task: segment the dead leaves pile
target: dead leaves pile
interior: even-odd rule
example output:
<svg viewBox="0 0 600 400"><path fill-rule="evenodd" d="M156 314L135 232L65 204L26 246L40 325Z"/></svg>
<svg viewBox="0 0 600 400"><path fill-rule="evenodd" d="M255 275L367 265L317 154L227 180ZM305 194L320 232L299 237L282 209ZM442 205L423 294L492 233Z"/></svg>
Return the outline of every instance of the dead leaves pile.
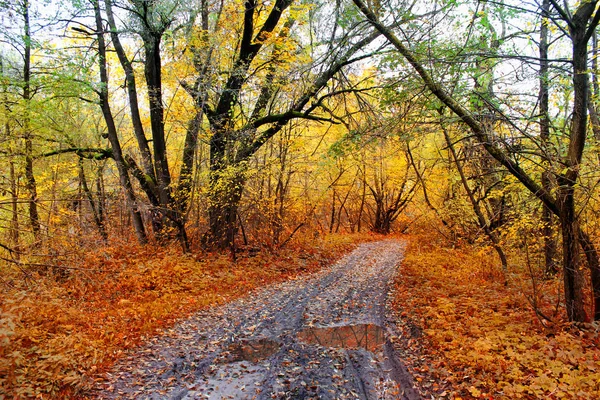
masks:
<svg viewBox="0 0 600 400"><path fill-rule="evenodd" d="M518 398L537 399L541 398L558 399L562 398L593 399L600 398L600 353L597 327L594 323L579 328L568 324L555 325L550 331L540 323L525 298L520 285L512 284L505 288L502 279L493 278L488 265L491 257L473 249L454 250L423 244L423 238L414 238L410 246L395 283L393 304L402 334L397 344L423 393L443 398L512 399Z"/></svg>

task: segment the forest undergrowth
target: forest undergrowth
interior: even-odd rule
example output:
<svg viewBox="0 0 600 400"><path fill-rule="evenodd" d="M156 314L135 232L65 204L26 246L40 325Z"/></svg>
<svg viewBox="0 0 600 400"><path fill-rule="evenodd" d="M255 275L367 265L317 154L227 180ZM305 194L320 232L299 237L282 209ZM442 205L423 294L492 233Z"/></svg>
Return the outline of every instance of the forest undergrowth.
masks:
<svg viewBox="0 0 600 400"><path fill-rule="evenodd" d="M526 262L512 264L509 269L508 284L504 286L504 277L491 251L473 246L465 246L455 249L436 243L429 237L417 236L410 238L406 258L394 284L393 308L400 323L401 336L397 343L411 372L424 393L433 394L436 398L465 399L562 399L600 399L600 347L598 323L573 325L566 322L562 315L564 308L560 305L560 276L548 279L525 266ZM513 255L513 260L518 260L520 255Z"/></svg>
<svg viewBox="0 0 600 400"><path fill-rule="evenodd" d="M330 235L317 239L312 237L298 240L283 249L241 248L235 262L228 252L196 252L192 255L185 255L176 247L139 246L133 241L117 243L80 254L66 263L70 268L59 269L27 267L27 281L23 280L23 270L10 265L2 265L4 281L0 285L0 398L81 398L124 352L196 311L232 300L255 288L320 269L351 249L355 243L371 240L376 236L364 235Z"/></svg>

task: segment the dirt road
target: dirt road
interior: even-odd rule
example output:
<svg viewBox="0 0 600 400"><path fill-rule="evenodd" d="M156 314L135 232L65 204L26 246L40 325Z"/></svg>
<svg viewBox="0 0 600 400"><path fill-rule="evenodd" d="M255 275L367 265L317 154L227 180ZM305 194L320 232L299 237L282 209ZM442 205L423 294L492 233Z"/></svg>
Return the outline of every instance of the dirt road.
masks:
<svg viewBox="0 0 600 400"><path fill-rule="evenodd" d="M197 314L129 355L117 366L98 392L100 398L201 399L415 399L419 397L412 388L411 378L395 354L389 338L395 335L394 323L385 319L385 307L388 285L401 262L405 245L396 239L364 244L332 266L317 273L260 290L232 303Z"/></svg>

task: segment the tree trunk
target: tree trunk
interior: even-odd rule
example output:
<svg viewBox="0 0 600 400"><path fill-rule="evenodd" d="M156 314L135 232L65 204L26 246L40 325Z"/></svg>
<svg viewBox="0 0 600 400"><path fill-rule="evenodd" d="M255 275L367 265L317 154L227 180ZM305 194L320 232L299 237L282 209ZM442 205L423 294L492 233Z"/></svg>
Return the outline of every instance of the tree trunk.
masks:
<svg viewBox="0 0 600 400"><path fill-rule="evenodd" d="M577 221L575 206L574 187L577 182L587 131L587 108L589 84L587 72L588 29L587 24L595 8L597 2L583 3L573 16L570 26L571 39L573 44L572 52L573 56L573 81L574 95L573 114L571 126L569 146L565 160L566 172L558 176L559 189L557 199L560 211L560 217L563 243L563 267L565 298L568 317L573 321L585 321L587 317L585 312L582 277L580 271L580 263Z"/></svg>
<svg viewBox="0 0 600 400"><path fill-rule="evenodd" d="M194 163L198 141L198 137L203 113L201 109L197 109L196 114L188 124L184 145L179 180L177 187L177 210L183 218L190 205L192 194L192 189L194 184L193 171Z"/></svg>
<svg viewBox="0 0 600 400"><path fill-rule="evenodd" d="M9 162L10 172L11 203L12 215L10 229L10 234L12 246L18 251L16 253L18 257L20 240L19 235L19 226L18 203L17 180L16 172L15 171L14 162L11 161Z"/></svg>
<svg viewBox="0 0 600 400"><path fill-rule="evenodd" d="M204 109L208 99L208 82L206 81L211 64L212 54L215 48L214 44L207 50L210 38L209 27L209 9L207 0L201 0L200 6L201 24L202 30L200 42L200 47L192 43L189 48L194 56L193 59L194 67L198 75L192 88L185 85L184 86L193 99L195 104L196 110L194 117L188 122L182 157L182 162L177 189L177 193L178 211L184 215L189 210L192 195L194 162L198 145L198 137L203 119L205 115Z"/></svg>
<svg viewBox="0 0 600 400"><path fill-rule="evenodd" d="M137 94L137 88L134 69L132 63L128 58L120 40L113 14L111 0L105 0L106 13L111 35L112 42L120 62L125 74L130 113L135 135L141 155L144 172L152 183L156 183L156 178L152 162L152 157L141 119Z"/></svg>
<svg viewBox="0 0 600 400"><path fill-rule="evenodd" d="M219 248L226 248L235 249L235 237L237 230L236 220L239 203L241 199L245 182L245 168L239 166L237 167L230 167L222 171L211 171L209 211L210 236L208 240L210 244ZM236 173L231 173L236 169Z"/></svg>
<svg viewBox="0 0 600 400"><path fill-rule="evenodd" d="M546 191L550 192L552 188L549 174L550 160L549 144L550 136L549 97L548 81L549 77L548 72L549 68L548 53L549 46L548 37L549 32L548 25L548 19L550 7L550 0L544 0L542 4L542 20L540 28L540 42L539 46L540 58L539 85L540 84L539 98L540 110L540 137L544 154L542 162L545 167L541 178L542 186ZM543 204L542 217L542 230L544 245L545 270L547 275L553 275L557 273L558 269L555 261L557 246L554 236L553 219L552 211L547 206Z"/></svg>
<svg viewBox="0 0 600 400"><path fill-rule="evenodd" d="M41 227L37 205L38 201L37 186L33 169L33 154L32 133L30 127L29 112L26 108L23 122L25 155L25 169L26 187L29 194L29 200L28 204L29 210L29 222L34 236L35 242L39 243L41 240ZM31 99L31 39L29 15L29 0L24 0L23 5L24 31L24 64L23 69L24 83L22 96L24 101L29 103Z"/></svg>
<svg viewBox="0 0 600 400"><path fill-rule="evenodd" d="M375 215L375 220L372 227L372 231L383 234L389 234L393 223L407 206L417 189L418 181L411 186L407 187L409 180L409 172L411 167L408 161L408 157L405 153L407 160L406 168L403 177L403 181L398 185L397 194L394 190L390 193L386 187L387 178L384 177L383 163L379 163L380 173L380 178L376 173L374 185L372 186L366 183L371 193L376 204Z"/></svg>
<svg viewBox="0 0 600 400"><path fill-rule="evenodd" d="M336 209L336 190L335 185L332 189L332 197L331 210L331 214L329 228L329 234L333 233L334 225L335 225Z"/></svg>
<svg viewBox="0 0 600 400"><path fill-rule="evenodd" d="M151 33L144 35L145 59L144 68L147 86L152 134L152 139L158 187L157 186L160 203L164 207L169 207L171 203L170 186L171 181L164 133L164 110L162 102L162 70L160 50L161 37L157 34Z"/></svg>
<svg viewBox="0 0 600 400"><path fill-rule="evenodd" d="M362 178L361 183L362 181L361 203L360 204L359 211L357 219L357 230L359 233L361 232L363 215L366 201L367 186L366 181L366 167L367 166L363 165L362 172Z"/></svg>
<svg viewBox="0 0 600 400"><path fill-rule="evenodd" d="M117 29L112 8L112 0L104 0L106 8L107 19L109 24L112 42L122 67L125 73L125 80L127 91L131 120L139 151L141 155L142 169L139 168L131 156L126 156L126 162L133 175L139 182L148 199L154 208L151 212L151 220L154 233L156 237L160 237L164 231L164 211L165 207L161 205L159 198L159 191L157 187L157 179L152 155L143 126L140 113L135 72L132 63L129 59L121 42Z"/></svg>
<svg viewBox="0 0 600 400"><path fill-rule="evenodd" d="M142 36L144 41L145 53L145 61L144 68L147 86L154 154L154 158L157 181L157 189L160 206L159 212L166 217L169 223L177 229L177 235L184 252L189 252L189 245L182 211L176 205L172 195L171 182L164 131L164 109L162 101L162 69L160 47L162 32L154 32L146 31Z"/></svg>
<svg viewBox="0 0 600 400"><path fill-rule="evenodd" d="M563 274L565 302L568 317L570 321L587 321L587 316L585 310L583 288L584 288L581 270L581 262L579 254L579 245L576 228L576 219L574 211L573 196L572 192L566 194L564 189L561 190L562 208L560 219L563 244Z"/></svg>
<svg viewBox="0 0 600 400"><path fill-rule="evenodd" d="M80 158L78 164L80 185L88 200L94 221L99 232L103 240L106 241L108 238L104 224L100 217L97 207L91 192L87 183L84 166L82 157ZM83 210L83 207L80 208Z"/></svg>
<svg viewBox="0 0 600 400"><path fill-rule="evenodd" d="M103 225L105 226L105 222L106 220L105 216L106 212L105 213L106 207L106 198L104 186L103 175L104 163L100 163L97 170L96 187L96 193L98 201L98 216Z"/></svg>
<svg viewBox="0 0 600 400"><path fill-rule="evenodd" d="M590 120L592 129L596 142L600 141L600 117L597 110L598 106L598 99L600 95L600 84L598 80L598 59L599 55L598 46L598 40L596 31L593 32L592 39L592 57L591 61L592 65L591 69L592 75L592 87L589 91L588 107L590 115ZM598 159L600 162L600 152L597 152Z"/></svg>
<svg viewBox="0 0 600 400"><path fill-rule="evenodd" d="M12 247L16 250L15 255L18 260L19 254L19 244L20 240L18 206L18 177L16 172L15 163L13 160L14 150L12 146L9 146L8 153L10 155L9 160L9 179L11 203L11 218L9 235ZM4 132L6 140L10 140L12 134L10 120L10 111L8 99L6 95L7 91L5 87L3 94L5 124L4 125ZM4 75L4 65L2 56L0 56L0 75Z"/></svg>
<svg viewBox="0 0 600 400"><path fill-rule="evenodd" d="M103 32L103 27L98 0L93 0L95 15L98 47L100 75L102 86L99 93L101 108L107 128L107 135L112 149L115 162L119 175L120 182L125 194L126 204L131 214L132 222L139 243L144 244L147 242L145 230L128 172L123 156L113 116L110 107L108 95L108 75L106 65L106 49Z"/></svg>
<svg viewBox="0 0 600 400"><path fill-rule="evenodd" d="M391 222L381 206L377 205L375 221L373 227L373 232L381 234L386 235L390 233L391 226Z"/></svg>
<svg viewBox="0 0 600 400"><path fill-rule="evenodd" d="M579 226L578 231L579 239L587 259L588 265L591 271L591 278L593 298L594 308L594 320L600 321L600 257L597 249L594 243L586 233Z"/></svg>

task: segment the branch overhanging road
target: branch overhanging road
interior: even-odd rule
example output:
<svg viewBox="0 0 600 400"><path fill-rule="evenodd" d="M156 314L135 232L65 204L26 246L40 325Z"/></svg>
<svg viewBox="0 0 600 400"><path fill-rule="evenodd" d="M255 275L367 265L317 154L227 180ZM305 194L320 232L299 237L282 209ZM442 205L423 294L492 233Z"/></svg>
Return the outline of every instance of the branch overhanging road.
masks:
<svg viewBox="0 0 600 400"><path fill-rule="evenodd" d="M193 399L416 399L420 398L406 369L395 353L390 338L395 337L396 327L385 315L388 286L402 261L405 243L396 239L363 244L335 264L316 273L259 290L231 303L200 312L131 353L118 364L97 392L100 398Z"/></svg>

